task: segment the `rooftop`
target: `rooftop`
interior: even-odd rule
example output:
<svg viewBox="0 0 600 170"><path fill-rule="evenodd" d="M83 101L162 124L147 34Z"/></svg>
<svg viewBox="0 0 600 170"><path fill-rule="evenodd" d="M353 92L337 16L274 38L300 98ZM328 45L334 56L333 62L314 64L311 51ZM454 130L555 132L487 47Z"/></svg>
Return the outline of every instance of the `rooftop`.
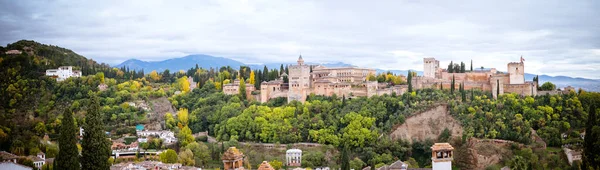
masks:
<svg viewBox="0 0 600 170"><path fill-rule="evenodd" d="M431 147L432 151L448 150L454 150L454 148L448 143L436 143Z"/></svg>

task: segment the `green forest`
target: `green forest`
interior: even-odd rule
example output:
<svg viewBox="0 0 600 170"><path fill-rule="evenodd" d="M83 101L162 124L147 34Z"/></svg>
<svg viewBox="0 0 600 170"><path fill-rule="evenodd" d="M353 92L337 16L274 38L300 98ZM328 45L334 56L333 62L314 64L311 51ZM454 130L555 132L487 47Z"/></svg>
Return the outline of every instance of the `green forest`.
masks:
<svg viewBox="0 0 600 170"><path fill-rule="evenodd" d="M152 123L149 116L152 111L131 105L167 98L176 113L165 113L163 127L174 132L178 140L178 144L167 146L157 139L139 145L144 149L169 149L157 158L140 155L134 161L148 159L207 168L221 168L220 154L230 146L238 146L248 157L247 166L254 169L263 161L268 161L274 166L285 160L277 151L267 154L242 146L241 142L258 143L270 143L289 146L295 143L319 143L324 147L305 150L303 158L303 167L313 168L323 166L346 169L361 169L367 166L374 168L390 164L398 160L406 161L413 167L431 167L431 145L435 142L450 142L456 149L456 155L452 165L459 169L473 169L468 150L470 139L502 139L519 143L511 146L509 155L503 155L499 164L485 168L496 169L506 166L516 169L586 169L590 167L598 168L600 164L600 121L597 115L600 102L600 93L580 90L557 95L521 96L514 94L504 94L493 100L491 93L477 90L463 90L462 85L455 89L413 89L401 95L396 94L370 97L347 98L343 96L322 96L310 95L304 103L294 101L289 103L283 98L274 99L264 104L242 95L227 95L222 92L223 85L239 80L252 84L259 90L260 82L278 79L282 72L287 72L286 66L253 70L249 67L193 68L182 70L160 72L115 68L93 61L64 48L23 40L0 48L0 89L0 149L20 156L34 155L42 151L50 158L60 157L61 153L83 152L93 147L107 147L111 145L101 137L106 131L112 140L135 134L135 125ZM416 114L440 105L446 106L451 116L460 122L465 132L460 136L450 133L447 129L436 138L422 141L411 141L407 139L393 140L390 134L394 129ZM53 69L67 65L73 66L84 74L79 78L72 78L59 82L44 75L45 69ZM84 154L77 159L82 161L103 158L108 161L82 164L85 167L103 167L128 160L109 158L104 149L97 149L95 157ZM582 149L584 159L569 166L560 147L566 145ZM387 74L369 75L368 79L394 84L407 84L397 75ZM77 137L79 126L95 130L81 140ZM209 136L216 138L216 143L207 142L207 138L194 138L192 134L207 132ZM3 51L23 49L32 49L19 55L7 55ZM44 168L71 167L63 164L69 161L57 161L61 164ZM19 159L20 164L32 166L31 162L26 159ZM196 84L197 88L191 89L189 78ZM76 145L61 145L62 140ZM457 67L464 72L464 63ZM408 84L414 75L409 73ZM76 160L63 157L58 160ZM543 141L536 141L538 135ZM580 137L585 131L584 140Z"/></svg>

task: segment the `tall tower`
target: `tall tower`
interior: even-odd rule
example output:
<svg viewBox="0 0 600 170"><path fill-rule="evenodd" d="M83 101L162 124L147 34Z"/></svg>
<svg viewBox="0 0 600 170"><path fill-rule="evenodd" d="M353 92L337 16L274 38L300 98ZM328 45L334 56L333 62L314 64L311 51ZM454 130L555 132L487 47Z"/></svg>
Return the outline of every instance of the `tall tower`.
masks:
<svg viewBox="0 0 600 170"><path fill-rule="evenodd" d="M512 62L508 63L507 68L507 70L509 74L509 84L524 84L524 60L521 56L521 58L520 62Z"/></svg>
<svg viewBox="0 0 600 170"><path fill-rule="evenodd" d="M305 64L301 55L298 59L298 65L292 65L288 66L289 72L289 77L288 75L289 81L288 102L295 100L299 101L304 102L306 98L306 96L309 92L310 84L310 66Z"/></svg>
<svg viewBox="0 0 600 170"><path fill-rule="evenodd" d="M436 143L431 147L432 153L432 159L431 157L432 163L432 169L435 170L451 170L452 168L451 161L452 163L453 157L453 152L454 148L448 143Z"/></svg>
<svg viewBox="0 0 600 170"><path fill-rule="evenodd" d="M301 55L300 55L297 61L298 65L304 65L304 61Z"/></svg>
<svg viewBox="0 0 600 170"><path fill-rule="evenodd" d="M436 72L439 67L439 61L434 58L424 58L424 73L423 71L424 77L435 78L435 76Z"/></svg>

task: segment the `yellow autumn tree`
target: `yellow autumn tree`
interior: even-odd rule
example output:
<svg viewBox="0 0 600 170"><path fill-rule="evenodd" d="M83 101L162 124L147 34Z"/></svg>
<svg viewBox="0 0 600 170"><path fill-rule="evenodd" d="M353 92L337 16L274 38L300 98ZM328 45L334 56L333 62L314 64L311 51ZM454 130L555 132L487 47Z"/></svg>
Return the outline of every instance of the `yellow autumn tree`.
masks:
<svg viewBox="0 0 600 170"><path fill-rule="evenodd" d="M152 79L150 80L157 81L161 79L161 74L160 76L156 70L154 70L150 73L149 72L149 77Z"/></svg>
<svg viewBox="0 0 600 170"><path fill-rule="evenodd" d="M254 71L251 71L250 76L248 82L249 80L249 84L255 84L255 75Z"/></svg>
<svg viewBox="0 0 600 170"><path fill-rule="evenodd" d="M189 116L188 109L184 108L181 108L181 110L180 108L178 112L177 110L177 118L182 125L183 123L183 126L187 126L188 124Z"/></svg>
<svg viewBox="0 0 600 170"><path fill-rule="evenodd" d="M189 92L190 90L190 84L187 78L187 77L183 76L185 77L182 77L177 80L177 84L178 84L181 91L185 93Z"/></svg>

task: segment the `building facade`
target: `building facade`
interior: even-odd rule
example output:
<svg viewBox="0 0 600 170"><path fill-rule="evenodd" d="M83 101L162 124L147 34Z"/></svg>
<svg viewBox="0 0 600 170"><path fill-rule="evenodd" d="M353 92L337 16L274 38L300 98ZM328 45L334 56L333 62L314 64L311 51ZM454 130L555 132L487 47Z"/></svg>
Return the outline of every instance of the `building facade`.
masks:
<svg viewBox="0 0 600 170"><path fill-rule="evenodd" d="M291 166L301 166L302 154L302 150L298 149L290 149L286 151L286 165Z"/></svg>
<svg viewBox="0 0 600 170"><path fill-rule="evenodd" d="M459 87L460 84L464 85L464 90L477 89L492 92L494 98L497 98L497 94L512 93L516 93L525 96L533 96L537 95L537 83L524 80L524 61L521 57L521 62L512 62L507 64L507 73L498 72L495 68L485 69L475 69L475 70L463 73L449 73L447 70L439 68L439 62L433 58L424 58L424 71L422 76L413 77L412 84L413 88L417 89L430 88L440 89L438 88L448 89L452 86L453 78L455 83L455 87Z"/></svg>
<svg viewBox="0 0 600 170"><path fill-rule="evenodd" d="M431 147L432 153L432 158L431 156L432 164L432 169L435 170L451 170L452 168L453 152L454 148L448 143L436 143Z"/></svg>
<svg viewBox="0 0 600 170"><path fill-rule="evenodd" d="M50 69L46 70L46 76L50 76L51 77L56 78L57 81L63 81L71 77L81 77L82 75L81 71L77 70L73 70L73 66L62 66L57 69Z"/></svg>
<svg viewBox="0 0 600 170"><path fill-rule="evenodd" d="M288 66L289 72L289 83L283 83L283 74L280 79L261 83L260 92L260 102L266 102L271 99L281 97L286 97L288 102L295 101L305 102L307 96L311 94L327 96L335 96L348 98L357 97L366 97L376 95L390 94L395 93L399 95L405 91L406 86L401 86L389 87L380 85L376 82L365 81L368 76L376 74L376 70L372 69L353 67L328 68L320 65L312 66L304 64L302 56L297 59L297 64Z"/></svg>

